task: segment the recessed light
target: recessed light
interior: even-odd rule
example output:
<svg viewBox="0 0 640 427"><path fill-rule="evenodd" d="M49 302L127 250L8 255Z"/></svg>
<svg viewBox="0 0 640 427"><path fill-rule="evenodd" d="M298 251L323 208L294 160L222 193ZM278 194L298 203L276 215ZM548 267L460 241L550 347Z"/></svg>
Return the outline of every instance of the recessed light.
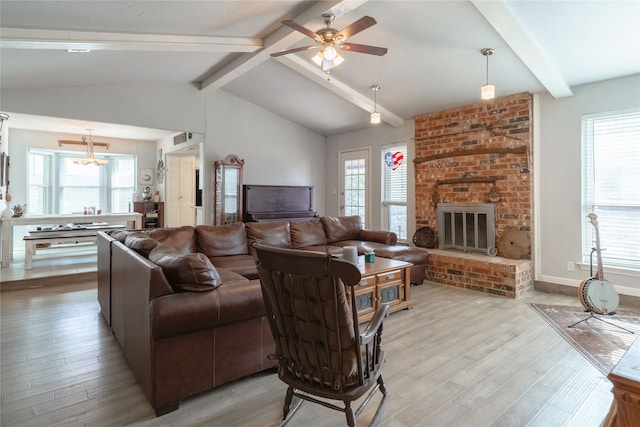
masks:
<svg viewBox="0 0 640 427"><path fill-rule="evenodd" d="M67 49L67 52L72 53L87 53L91 52L91 50L86 48L71 48Z"/></svg>

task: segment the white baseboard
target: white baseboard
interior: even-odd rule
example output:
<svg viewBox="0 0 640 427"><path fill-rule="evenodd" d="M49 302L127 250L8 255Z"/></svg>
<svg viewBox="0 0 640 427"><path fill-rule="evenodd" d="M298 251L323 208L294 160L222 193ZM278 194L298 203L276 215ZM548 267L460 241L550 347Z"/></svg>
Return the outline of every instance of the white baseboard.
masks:
<svg viewBox="0 0 640 427"><path fill-rule="evenodd" d="M569 286L577 288L581 285L582 280L569 279L565 278L546 275L540 275L537 280L538 281L555 284ZM640 297L640 289L617 285L613 284L614 287L619 294L624 295L636 297Z"/></svg>

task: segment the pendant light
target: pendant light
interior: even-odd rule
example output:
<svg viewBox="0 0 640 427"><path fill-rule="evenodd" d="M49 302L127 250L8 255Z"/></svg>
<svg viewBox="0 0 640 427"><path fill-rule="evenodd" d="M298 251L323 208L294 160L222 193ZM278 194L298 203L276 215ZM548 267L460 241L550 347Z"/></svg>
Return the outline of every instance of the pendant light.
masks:
<svg viewBox="0 0 640 427"><path fill-rule="evenodd" d="M104 160L96 159L94 153L93 142L92 138L91 133L94 129L87 129L89 134L88 139L83 136L82 141L86 144L87 148L86 152L85 157L81 158L72 158L73 163L77 164L88 165L103 166L107 164L109 160Z"/></svg>
<svg viewBox="0 0 640 427"><path fill-rule="evenodd" d="M380 85L374 85L370 88L374 91L374 111L371 113L370 118L370 123L373 124L377 124L381 123L381 115L377 110L377 93L380 89Z"/></svg>
<svg viewBox="0 0 640 427"><path fill-rule="evenodd" d="M481 99L486 100L495 99L495 86L489 84L489 58L494 52L494 48L484 48L480 51L486 58L486 84L481 87Z"/></svg>

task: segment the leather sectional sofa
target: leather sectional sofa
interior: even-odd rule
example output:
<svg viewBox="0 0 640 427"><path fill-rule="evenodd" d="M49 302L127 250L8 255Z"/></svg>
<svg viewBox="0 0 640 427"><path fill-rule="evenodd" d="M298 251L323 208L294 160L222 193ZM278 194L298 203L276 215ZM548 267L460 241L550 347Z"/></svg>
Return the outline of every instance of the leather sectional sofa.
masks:
<svg viewBox="0 0 640 427"><path fill-rule="evenodd" d="M390 232L363 230L359 216L346 217L321 217L318 221L237 223L223 226L189 226L141 231L98 232L98 299L101 309L146 397L158 415L175 410L183 399L246 376L275 366L276 362L266 357L276 349L266 317L256 265L251 247L254 241L280 247L338 253L347 245L357 246L361 254L368 248L374 249L377 256L401 259L413 263L411 278L413 283L423 283L427 254L424 250L396 245L396 235Z"/></svg>

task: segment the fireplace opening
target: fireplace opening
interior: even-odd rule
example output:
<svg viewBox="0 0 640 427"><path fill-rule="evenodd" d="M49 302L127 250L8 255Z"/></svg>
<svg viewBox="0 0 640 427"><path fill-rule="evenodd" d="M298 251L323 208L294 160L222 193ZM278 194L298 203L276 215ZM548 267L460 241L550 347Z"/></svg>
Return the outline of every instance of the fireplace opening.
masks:
<svg viewBox="0 0 640 427"><path fill-rule="evenodd" d="M439 249L453 249L480 252L490 254L495 254L495 208L493 204L473 203L469 204L455 203L438 203L437 208L438 234Z"/></svg>

